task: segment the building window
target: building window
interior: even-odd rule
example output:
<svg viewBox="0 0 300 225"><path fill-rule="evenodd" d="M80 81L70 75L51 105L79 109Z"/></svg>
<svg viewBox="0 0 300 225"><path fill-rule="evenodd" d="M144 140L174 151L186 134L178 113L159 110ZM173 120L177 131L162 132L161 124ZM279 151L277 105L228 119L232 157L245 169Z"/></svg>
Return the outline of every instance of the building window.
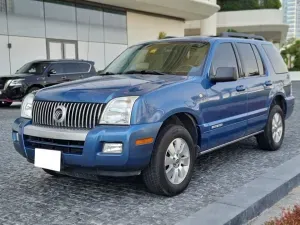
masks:
<svg viewBox="0 0 300 225"><path fill-rule="evenodd" d="M47 39L47 58L50 59L78 59L78 46L77 41L63 40L51 39Z"/></svg>

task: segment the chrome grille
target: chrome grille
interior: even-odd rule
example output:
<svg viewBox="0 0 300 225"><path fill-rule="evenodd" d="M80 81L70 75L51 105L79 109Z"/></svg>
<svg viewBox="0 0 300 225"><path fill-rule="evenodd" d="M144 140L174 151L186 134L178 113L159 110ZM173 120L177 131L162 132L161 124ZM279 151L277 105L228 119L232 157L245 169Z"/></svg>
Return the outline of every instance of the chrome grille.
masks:
<svg viewBox="0 0 300 225"><path fill-rule="evenodd" d="M33 104L32 119L32 123L35 125L50 126L55 127L77 129L91 129L95 127L98 123L100 119L101 114L104 108L104 104L92 103L76 103L56 102L34 101ZM61 122L56 122L53 118L54 110L60 106L64 106L66 110L66 114L65 119Z"/></svg>

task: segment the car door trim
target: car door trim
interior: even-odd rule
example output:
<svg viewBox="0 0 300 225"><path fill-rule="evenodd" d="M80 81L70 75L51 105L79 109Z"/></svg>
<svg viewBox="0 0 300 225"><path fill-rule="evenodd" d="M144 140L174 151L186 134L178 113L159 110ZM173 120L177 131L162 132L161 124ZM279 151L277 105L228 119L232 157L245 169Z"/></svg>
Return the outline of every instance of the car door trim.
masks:
<svg viewBox="0 0 300 225"><path fill-rule="evenodd" d="M258 131L260 132L256 132L246 136L240 138L226 143L212 148L207 150L205 150L201 152L200 151L200 155L203 155L211 152L226 146L240 141L244 139L246 139L255 135L262 133L264 131Z"/></svg>

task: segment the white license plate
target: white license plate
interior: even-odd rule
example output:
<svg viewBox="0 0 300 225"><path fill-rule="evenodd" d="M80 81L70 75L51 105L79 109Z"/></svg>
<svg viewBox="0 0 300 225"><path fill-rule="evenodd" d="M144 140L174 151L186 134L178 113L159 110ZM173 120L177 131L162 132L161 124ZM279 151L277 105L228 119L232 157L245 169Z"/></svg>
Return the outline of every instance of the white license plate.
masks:
<svg viewBox="0 0 300 225"><path fill-rule="evenodd" d="M35 158L34 163L36 167L47 169L60 172L59 171L61 170L61 152L59 151L43 149L36 148L35 151Z"/></svg>

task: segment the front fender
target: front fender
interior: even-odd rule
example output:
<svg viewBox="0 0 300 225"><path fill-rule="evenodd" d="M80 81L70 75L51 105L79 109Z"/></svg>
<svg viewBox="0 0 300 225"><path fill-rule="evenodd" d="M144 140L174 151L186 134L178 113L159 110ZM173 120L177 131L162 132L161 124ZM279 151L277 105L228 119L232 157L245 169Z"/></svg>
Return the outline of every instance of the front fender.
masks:
<svg viewBox="0 0 300 225"><path fill-rule="evenodd" d="M150 123L163 122L169 117L175 114L180 113L188 113L192 115L196 120L198 124L202 124L203 122L200 104L202 100L200 96L206 92L199 83L191 81L186 82L176 85L168 86L164 88L157 90L140 97L136 102L133 109L132 116L132 124L145 124Z"/></svg>

